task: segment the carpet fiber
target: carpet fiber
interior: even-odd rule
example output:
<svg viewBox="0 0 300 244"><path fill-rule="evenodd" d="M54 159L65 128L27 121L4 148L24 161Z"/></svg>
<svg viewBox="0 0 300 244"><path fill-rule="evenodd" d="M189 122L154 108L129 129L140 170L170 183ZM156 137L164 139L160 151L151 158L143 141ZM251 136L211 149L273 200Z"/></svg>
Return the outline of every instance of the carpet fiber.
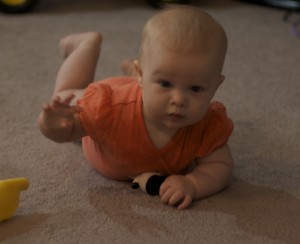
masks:
<svg viewBox="0 0 300 244"><path fill-rule="evenodd" d="M140 34L145 21L156 11L141 0L88 1L42 0L32 13L24 15L0 15L0 102L1 106L0 179L25 176L30 180L30 187L21 194L20 206L13 218L0 224L0 243L179 243L206 243L293 244L300 243L300 123L300 40L291 29L291 24L300 18L299 13L293 13L287 22L282 21L286 11L231 0L193 1L195 5L201 6L221 22L228 33L229 47L224 73L227 78L215 97L226 104L230 115L235 123L235 130L230 142L235 161L235 168L230 186L219 194L196 202L187 210L180 211L160 203L159 197L152 197L130 188L130 183L112 181L100 175L91 168L84 157L79 143L57 144L43 137L37 128L37 119L42 103L48 100L53 89L56 73L61 63L57 45L61 37L70 33L91 30L101 31L104 36L102 52L95 79L121 74L120 63L126 57L136 58Z"/></svg>

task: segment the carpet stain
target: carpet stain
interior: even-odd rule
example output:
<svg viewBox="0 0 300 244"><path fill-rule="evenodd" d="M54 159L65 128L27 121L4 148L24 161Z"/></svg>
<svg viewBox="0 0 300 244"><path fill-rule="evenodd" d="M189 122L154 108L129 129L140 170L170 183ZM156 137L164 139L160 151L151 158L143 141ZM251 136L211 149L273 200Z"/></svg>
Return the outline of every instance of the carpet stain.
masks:
<svg viewBox="0 0 300 244"><path fill-rule="evenodd" d="M242 229L247 232L257 236L266 236L271 239L283 241L292 244L300 243L300 199L286 192L266 187L255 185L236 179L234 179L231 185L221 193L201 201L197 202L193 205L192 211L215 211L231 215L236 217L237 225Z"/></svg>
<svg viewBox="0 0 300 244"><path fill-rule="evenodd" d="M273 240L278 240L285 243L294 244L300 243L300 232L298 227L300 226L300 199L286 192L262 186L250 184L244 181L238 179L234 179L229 187L220 193L200 201L195 201L186 214L189 216L201 216L201 212L217 212L228 215L234 216L236 220L236 224L241 230L254 236L266 237ZM132 191L120 188L99 187L88 190L88 198L91 205L98 211L100 211L107 215L111 220L127 229L134 234L137 234L141 231L148 232L155 235L161 233L172 235L172 232L168 227L167 223L142 213L145 207L145 213L152 209L157 214L174 214L174 209L162 204L158 204L160 197L146 197L138 191Z"/></svg>
<svg viewBox="0 0 300 244"><path fill-rule="evenodd" d="M34 230L40 225L43 223L45 223L50 216L46 214L39 214L38 213L34 214L21 216L15 216L9 220L0 223L0 242L21 236Z"/></svg>
<svg viewBox="0 0 300 244"><path fill-rule="evenodd" d="M143 206L147 206L147 210L149 208L158 210L159 206L156 204L159 200L158 198L154 197L145 198L144 194L137 191L131 191L127 189L122 189L102 187L95 188L89 189L88 194L89 201L91 205L99 211L103 212L116 223L124 227L134 234L138 234L140 231L149 232L153 235L158 235L162 232L165 234L171 232L168 228L160 222L155 220L148 216L137 213L134 208L135 202L139 207ZM115 204L107 204L113 202Z"/></svg>

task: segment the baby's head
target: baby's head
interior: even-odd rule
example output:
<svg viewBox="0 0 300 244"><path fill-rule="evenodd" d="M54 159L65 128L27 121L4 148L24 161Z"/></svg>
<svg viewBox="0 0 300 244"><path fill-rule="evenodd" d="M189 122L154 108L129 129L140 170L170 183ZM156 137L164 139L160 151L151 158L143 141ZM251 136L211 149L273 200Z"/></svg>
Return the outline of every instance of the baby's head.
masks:
<svg viewBox="0 0 300 244"><path fill-rule="evenodd" d="M177 6L168 8L153 16L146 24L144 28L140 49L140 60L135 62L136 70L139 75L139 82L143 92L144 116L154 123L165 119L164 114L168 115L166 121L162 124L167 128L177 129L195 123L203 118L218 87L225 78L221 74L227 48L227 39L224 31L220 24L209 15L197 7L187 6Z"/></svg>
<svg viewBox="0 0 300 244"><path fill-rule="evenodd" d="M190 54L209 55L214 57L214 61L220 73L222 69L227 49L227 40L225 32L220 24L216 21L208 14L197 7L187 6L177 6L173 7L170 7L160 12L149 19L144 28L140 48L140 61L142 65L149 55L156 49L173 52L182 55Z"/></svg>

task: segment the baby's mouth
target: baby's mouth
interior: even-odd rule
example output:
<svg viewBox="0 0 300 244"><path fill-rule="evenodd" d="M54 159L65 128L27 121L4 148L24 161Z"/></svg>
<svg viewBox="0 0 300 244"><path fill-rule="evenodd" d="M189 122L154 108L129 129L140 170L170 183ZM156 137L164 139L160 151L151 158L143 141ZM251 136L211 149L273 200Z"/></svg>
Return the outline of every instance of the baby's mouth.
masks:
<svg viewBox="0 0 300 244"><path fill-rule="evenodd" d="M181 114L177 113L170 113L169 112L168 117L174 120L181 120L185 118L185 116Z"/></svg>

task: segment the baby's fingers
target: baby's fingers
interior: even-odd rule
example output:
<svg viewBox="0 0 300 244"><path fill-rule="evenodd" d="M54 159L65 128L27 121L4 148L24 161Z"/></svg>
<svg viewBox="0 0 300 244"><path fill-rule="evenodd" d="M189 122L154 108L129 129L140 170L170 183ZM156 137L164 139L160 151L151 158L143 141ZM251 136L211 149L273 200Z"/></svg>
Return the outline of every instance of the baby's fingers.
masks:
<svg viewBox="0 0 300 244"><path fill-rule="evenodd" d="M51 110L51 105L49 103L46 103L42 104L42 110L44 110L46 112Z"/></svg>
<svg viewBox="0 0 300 244"><path fill-rule="evenodd" d="M192 198L190 195L181 190L177 189L174 188L167 184L164 185L163 184L160 190L161 202L172 206L176 206L177 204L177 208L180 210L187 208L191 203L193 199Z"/></svg>
<svg viewBox="0 0 300 244"><path fill-rule="evenodd" d="M72 93L72 94L69 95L64 98L62 98L59 96L57 96L53 97L52 101L52 105L53 107L62 106L68 106L75 96L76 95Z"/></svg>
<svg viewBox="0 0 300 244"><path fill-rule="evenodd" d="M161 202L162 202L169 205L175 205L179 203L183 197L182 194L175 189L171 187L165 191L163 195L161 195Z"/></svg>
<svg viewBox="0 0 300 244"><path fill-rule="evenodd" d="M173 206L179 204L182 200L184 197L184 196L181 192L177 191L175 191L170 197L168 203L168 204Z"/></svg>
<svg viewBox="0 0 300 244"><path fill-rule="evenodd" d="M59 105L61 102L61 98L59 96L55 96L55 98L54 96L51 102L51 105L54 106Z"/></svg>
<svg viewBox="0 0 300 244"><path fill-rule="evenodd" d="M161 202L166 203L168 203L173 193L173 191L171 187L165 187L162 191L160 188L160 192Z"/></svg>
<svg viewBox="0 0 300 244"><path fill-rule="evenodd" d="M82 111L82 108L80 106L74 105L76 106L71 106L70 109L73 114L80 113L78 112Z"/></svg>
<svg viewBox="0 0 300 244"><path fill-rule="evenodd" d="M70 104L70 102L74 99L75 95L76 94L72 93L70 94L63 100L61 101L66 104Z"/></svg>
<svg viewBox="0 0 300 244"><path fill-rule="evenodd" d="M188 207L192 202L192 198L188 195L186 195L181 203L180 205L179 203L178 209L181 210L182 210Z"/></svg>

